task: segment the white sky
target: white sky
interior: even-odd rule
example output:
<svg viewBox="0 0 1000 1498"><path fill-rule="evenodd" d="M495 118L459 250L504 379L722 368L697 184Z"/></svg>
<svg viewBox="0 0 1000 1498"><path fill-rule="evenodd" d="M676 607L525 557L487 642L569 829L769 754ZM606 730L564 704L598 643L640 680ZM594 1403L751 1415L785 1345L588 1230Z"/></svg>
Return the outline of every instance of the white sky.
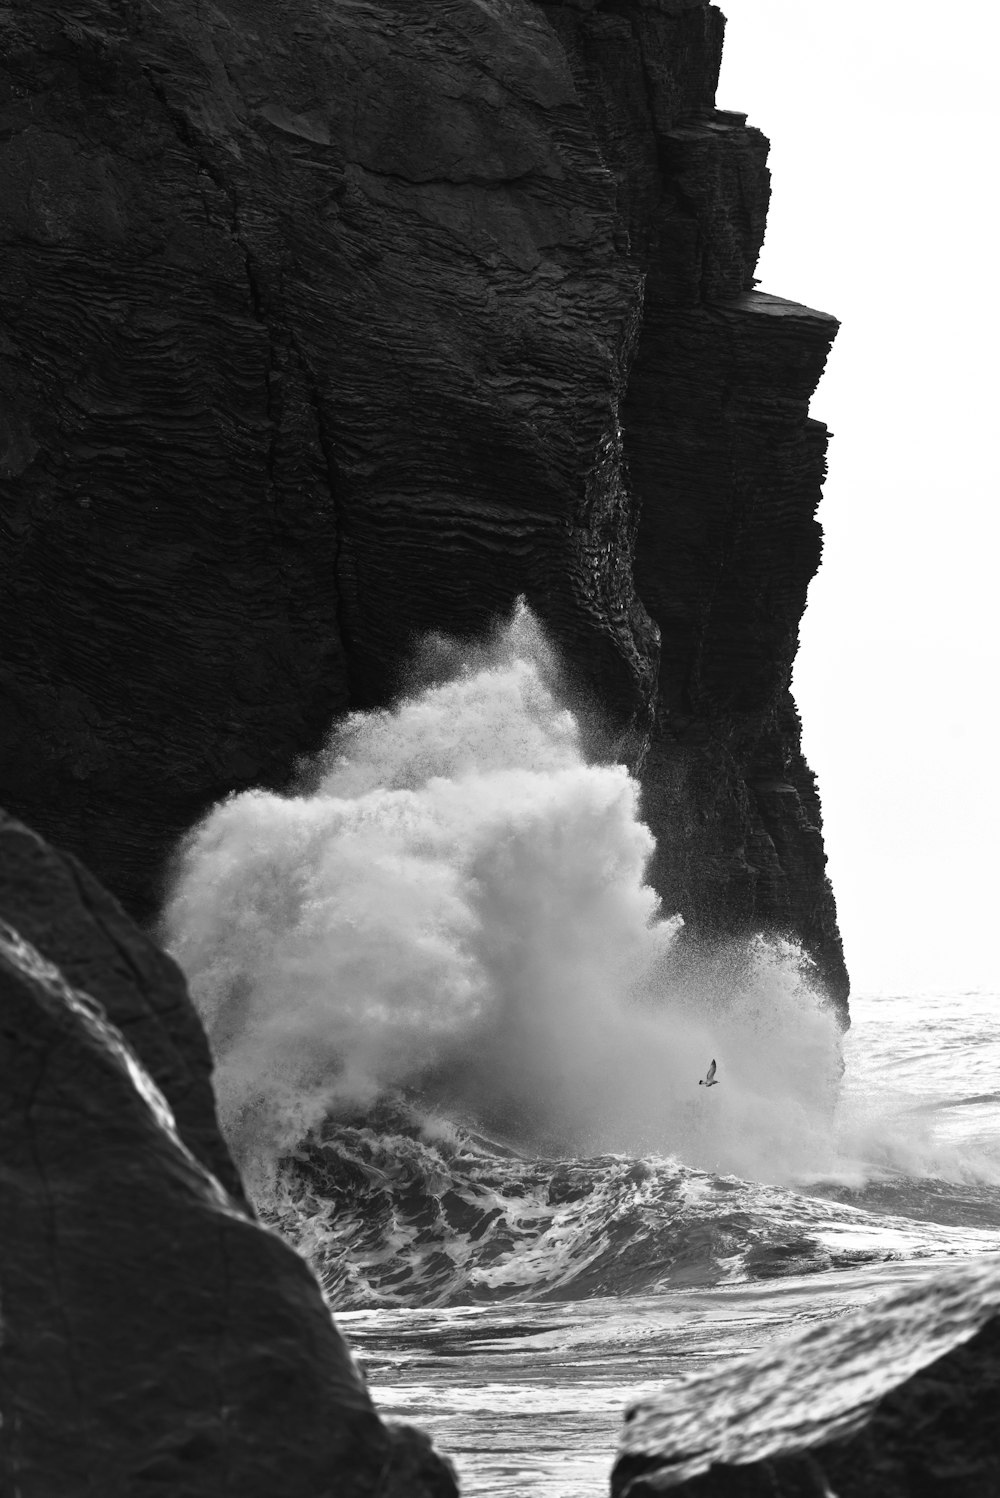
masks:
<svg viewBox="0 0 1000 1498"><path fill-rule="evenodd" d="M718 105L745 113L771 139L772 205L759 275L764 290L834 313L843 324L811 411L835 433L820 518L826 534L824 565L811 587L794 681L808 758L819 776L831 872L854 990L993 987L1000 994L998 723L1000 555L997 468L998 259L1000 6L993 0L966 0L954 7L900 0L720 0L729 20Z"/></svg>

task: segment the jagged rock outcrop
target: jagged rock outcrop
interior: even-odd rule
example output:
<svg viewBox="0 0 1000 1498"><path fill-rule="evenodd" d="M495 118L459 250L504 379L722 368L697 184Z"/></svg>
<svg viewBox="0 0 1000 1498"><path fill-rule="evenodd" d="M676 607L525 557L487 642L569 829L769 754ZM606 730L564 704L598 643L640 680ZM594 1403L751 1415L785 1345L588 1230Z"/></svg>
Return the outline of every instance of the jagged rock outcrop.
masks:
<svg viewBox="0 0 1000 1498"><path fill-rule="evenodd" d="M153 1490L184 1498L449 1498L456 1490L450 1472L417 1431L383 1425L305 1262L252 1217L217 1129L209 1084L207 1047L178 971L138 931L85 870L0 814L0 1285L0 1491L25 1498L117 1498Z"/></svg>
<svg viewBox="0 0 1000 1498"><path fill-rule="evenodd" d="M723 22L714 6L627 3L549 7L616 181L632 255L646 270L642 321L622 412L625 457L639 513L634 569L637 591L661 633L655 721L642 771L645 812L659 838L652 881L695 928L720 934L770 927L803 935L836 997L847 1000L842 948L824 870L820 807L814 779L801 754L799 724L789 685L808 583L820 562L821 533L815 517L828 433L807 411L837 326L830 316L754 291L753 274L764 233L769 192L766 139L740 115L713 110Z"/></svg>
<svg viewBox="0 0 1000 1498"><path fill-rule="evenodd" d="M948 1272L844 1319L821 1324L707 1375L689 1379L630 1410L612 1482L612 1498L647 1498L667 1492L701 1498L935 1498L982 1498L1000 1490L1000 1260L995 1256Z"/></svg>
<svg viewBox="0 0 1000 1498"><path fill-rule="evenodd" d="M805 591L820 554L815 520L825 435L805 409L835 327L831 320L752 290L767 201L766 141L739 116L713 110L724 20L706 0L504 0L503 4L429 0L416 23L411 0L340 4L325 0L0 0L5 119L0 155L0 362L3 570L0 600L0 788L15 811L82 856L135 913L152 912L170 845L213 799L251 784L279 786L344 708L383 701L404 684L407 656L423 631L475 634L524 594L557 640L601 751L642 768L648 817L661 843L654 875L668 905L710 931L774 926L803 936L841 999L847 987L823 858L816 787L802 760L788 682Z"/></svg>

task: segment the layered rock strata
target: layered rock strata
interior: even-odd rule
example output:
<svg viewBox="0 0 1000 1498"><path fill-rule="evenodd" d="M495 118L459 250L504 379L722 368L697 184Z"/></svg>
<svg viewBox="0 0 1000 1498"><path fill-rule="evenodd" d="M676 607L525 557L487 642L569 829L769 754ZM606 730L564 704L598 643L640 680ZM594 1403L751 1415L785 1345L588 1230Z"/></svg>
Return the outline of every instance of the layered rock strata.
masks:
<svg viewBox="0 0 1000 1498"><path fill-rule="evenodd" d="M828 433L807 411L838 324L829 316L755 291L754 271L764 233L769 192L766 140L739 115L713 109L722 40L722 18L713 6L633 3L601 7L549 6L617 187L632 255L645 269L642 321L622 412L625 457L639 518L633 569L638 592L660 635L654 723L642 769L645 812L659 840L652 881L695 928L720 935L768 927L800 935L817 958L833 994L846 1001L847 985L833 903L825 877L820 807L814 778L801 755L799 722L789 686L807 587L820 561L821 531L815 517Z"/></svg>
<svg viewBox="0 0 1000 1498"><path fill-rule="evenodd" d="M649 1498L669 1491L681 1498L912 1498L975 1498L1000 1491L1000 1425L996 1419L1000 1390L1000 1259L993 1257L949 1272L850 1317L820 1325L711 1374L687 1380L630 1410L612 1482L612 1498Z"/></svg>
<svg viewBox="0 0 1000 1498"><path fill-rule="evenodd" d="M0 816L0 1186L2 1317L0 1340L0 1489L24 1498L169 1492L173 1498L376 1498L449 1498L457 1492L450 1472L417 1431L383 1425L303 1259L252 1218L216 1125L208 1079L207 1047L178 971L137 930L82 866L53 852L25 828Z"/></svg>
<svg viewBox="0 0 1000 1498"><path fill-rule="evenodd" d="M5 123L0 150L0 351L2 522L0 781L9 805L85 859L135 913L151 913L171 844L213 799L252 784L279 786L345 708L382 702L403 687L413 645L426 630L475 635L525 594L564 653L571 696L593 726L594 753L618 755L643 774L646 813L660 842L654 876L668 906L713 932L772 927L804 938L840 999L847 986L824 867L816 786L802 760L788 684L799 616L820 549L815 519L825 435L805 409L835 327L831 320L752 290L767 201L766 141L739 116L713 110L724 20L706 0L491 0L487 3L323 0L6 0L0 6Z"/></svg>

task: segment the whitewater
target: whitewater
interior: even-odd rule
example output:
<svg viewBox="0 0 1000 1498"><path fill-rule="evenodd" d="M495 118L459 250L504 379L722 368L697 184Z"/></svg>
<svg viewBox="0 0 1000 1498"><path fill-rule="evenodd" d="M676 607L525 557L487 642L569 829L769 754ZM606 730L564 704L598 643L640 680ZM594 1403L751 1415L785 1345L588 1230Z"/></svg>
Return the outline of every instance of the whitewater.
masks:
<svg viewBox="0 0 1000 1498"><path fill-rule="evenodd" d="M697 944L644 880L653 847L635 778L601 757L568 707L557 657L525 605L475 648L432 639L413 662L413 689L389 709L347 717L285 795L261 790L231 796L194 829L179 851L161 934L186 973L212 1045L220 1122L260 1212L308 1258L364 1362L383 1411L419 1421L458 1459L469 1492L558 1495L605 1489L617 1423L626 1400L704 1362L743 1351L799 1320L840 1314L934 1264L1000 1249L1000 1145L996 1086L1000 1033L992 995L870 996L856 1001L847 1037L806 953L766 932L744 943ZM697 1085L714 1057L720 1086Z"/></svg>

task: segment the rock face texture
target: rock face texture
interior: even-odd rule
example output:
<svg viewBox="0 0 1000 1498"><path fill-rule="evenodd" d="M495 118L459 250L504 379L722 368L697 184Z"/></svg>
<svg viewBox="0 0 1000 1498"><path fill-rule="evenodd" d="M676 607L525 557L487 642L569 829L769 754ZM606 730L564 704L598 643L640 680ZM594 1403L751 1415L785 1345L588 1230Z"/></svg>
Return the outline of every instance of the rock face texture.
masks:
<svg viewBox="0 0 1000 1498"><path fill-rule="evenodd" d="M826 432L806 414L836 324L752 289L767 204L766 141L740 117L713 109L724 19L706 0L427 0L416 17L410 0L0 0L4 126L0 147L0 481L3 485L0 614L0 785L10 807L79 855L140 916L153 911L170 845L215 798L252 784L280 786L344 708L383 702L403 687L413 643L427 630L475 635L524 594L563 651L573 698L594 725L594 752L619 755L643 775L646 814L661 845L653 875L667 905L704 930L780 929L803 937L841 1001L847 985L824 863L816 788L802 757L788 682L805 591L819 558L818 503Z"/></svg>
<svg viewBox="0 0 1000 1498"><path fill-rule="evenodd" d="M707 1376L690 1379L630 1411L612 1482L612 1498L647 1498L667 1492L701 1498L921 1498L975 1498L1000 1491L1000 1258L976 1262L895 1296L871 1310L819 1326Z"/></svg>
<svg viewBox="0 0 1000 1498"><path fill-rule="evenodd" d="M0 1280L4 1291L0 1343L0 1490L26 1498L168 1492L178 1498L375 1498L449 1498L456 1490L451 1474L417 1431L383 1426L305 1262L252 1217L215 1124L206 1044L178 971L139 932L85 870L0 814L0 1221Z"/></svg>

